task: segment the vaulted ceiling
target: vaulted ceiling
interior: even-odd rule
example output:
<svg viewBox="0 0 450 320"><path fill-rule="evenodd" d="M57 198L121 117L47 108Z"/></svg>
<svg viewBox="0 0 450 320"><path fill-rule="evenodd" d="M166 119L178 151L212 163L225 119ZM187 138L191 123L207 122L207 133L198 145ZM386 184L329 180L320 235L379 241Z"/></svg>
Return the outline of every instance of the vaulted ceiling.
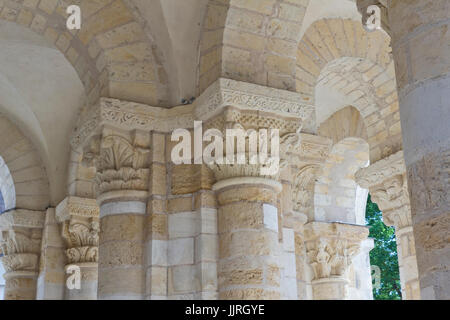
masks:
<svg viewBox="0 0 450 320"><path fill-rule="evenodd" d="M298 92L316 105L318 119L323 121L340 108L350 105L351 101L336 89L328 98L317 99L314 93L322 93L326 85L321 70L332 70L332 66L320 65L319 74L311 74L304 63L309 53L302 52L302 44L324 20L341 21L347 20L359 25L361 19L354 0L95 0L0 1L0 112L9 118L36 147L47 171L50 187L52 206L65 196L65 182L70 152L69 137L81 114L85 113L102 96L144 103L153 106L172 107L180 104L182 99L196 97L220 76ZM83 19L81 31L75 32L66 30L67 4L80 4ZM388 69L389 63L380 67ZM385 125L394 126L392 121Z"/></svg>

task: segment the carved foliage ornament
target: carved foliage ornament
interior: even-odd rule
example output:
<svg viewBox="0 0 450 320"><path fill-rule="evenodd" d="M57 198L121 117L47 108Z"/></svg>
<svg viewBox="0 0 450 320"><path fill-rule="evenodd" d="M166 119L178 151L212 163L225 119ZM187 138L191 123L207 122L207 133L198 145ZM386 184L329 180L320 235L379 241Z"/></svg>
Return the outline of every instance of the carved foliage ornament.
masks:
<svg viewBox="0 0 450 320"><path fill-rule="evenodd" d="M10 272L13 271L36 271L38 267L38 259L40 252L40 248L42 231L38 229L17 228L19 229L11 229L2 232L1 246L3 254L2 261L6 271Z"/></svg>
<svg viewBox="0 0 450 320"><path fill-rule="evenodd" d="M440 208L446 210L450 210L450 193L449 189L450 183L450 150L439 153L435 153L429 154L409 167L408 172L409 189L411 196L411 204L415 212L420 212L436 210Z"/></svg>
<svg viewBox="0 0 450 320"><path fill-rule="evenodd" d="M111 135L103 138L101 141L95 139L84 153L85 162L96 167L97 171L95 180L100 193L115 190L148 190L149 168L148 170L150 150L130 144L125 138L115 135Z"/></svg>
<svg viewBox="0 0 450 320"><path fill-rule="evenodd" d="M298 212L307 213L312 210L313 204L313 191L316 175L321 166L317 165L309 165L302 168L295 174L292 187L294 206L294 210Z"/></svg>
<svg viewBox="0 0 450 320"><path fill-rule="evenodd" d="M307 244L307 254L312 268L314 272L314 280L333 277L343 277L348 269L348 268L352 262L352 258L359 252L360 247L358 243L352 243L345 239L333 239L321 238Z"/></svg>
<svg viewBox="0 0 450 320"><path fill-rule="evenodd" d="M63 237L65 238L69 248L66 250L66 254L70 263L93 262L98 262L99 227L99 222L95 217L90 219L72 219L69 221L65 221L63 227Z"/></svg>
<svg viewBox="0 0 450 320"><path fill-rule="evenodd" d="M195 112L198 118L202 120L206 120L212 117L219 112L225 106L234 106L241 109L270 112L283 115L294 116L308 122L314 117L314 108L313 106L297 102L302 100L301 95L283 90L274 89L243 82L220 78L214 83L197 99Z"/></svg>

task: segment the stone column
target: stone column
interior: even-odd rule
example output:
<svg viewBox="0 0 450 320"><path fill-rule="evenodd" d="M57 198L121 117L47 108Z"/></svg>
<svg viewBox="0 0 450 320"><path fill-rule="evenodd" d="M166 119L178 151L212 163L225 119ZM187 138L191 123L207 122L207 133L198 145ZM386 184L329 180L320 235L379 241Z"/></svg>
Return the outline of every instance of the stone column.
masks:
<svg viewBox="0 0 450 320"><path fill-rule="evenodd" d="M294 244L296 288L297 288L296 299L303 300L311 299L311 291L309 287L309 279L307 266L308 264L304 242L304 224L314 219L314 189L316 178L331 148L331 140L321 137L308 134L300 134L301 143L295 148L289 147L281 152L289 162L289 166L286 170L282 172L281 180L283 184L282 200L283 212L283 228L288 227L292 229ZM283 236L289 232L284 229ZM283 244L285 240L283 237Z"/></svg>
<svg viewBox="0 0 450 320"><path fill-rule="evenodd" d="M281 185L278 181L265 177L252 176L248 171L246 176L237 177L232 168L222 167L215 171L218 182L212 187L216 192L219 205L218 216L219 248L219 264L218 268L219 288L219 299L250 299L254 300L261 299L280 299L280 256L281 250L278 239L278 214L277 195L281 190Z"/></svg>
<svg viewBox="0 0 450 320"><path fill-rule="evenodd" d="M80 282L80 289L72 288L71 290L66 284L65 293L65 300L97 300L98 266L99 219L99 208L95 199L90 199L75 197L68 197L56 207L56 214L58 221L62 223L62 236L65 240L67 245L66 250L67 261L66 270L74 266L79 268L81 277ZM71 277L70 271L67 276Z"/></svg>
<svg viewBox="0 0 450 320"><path fill-rule="evenodd" d="M395 227L397 242L397 246L402 292L402 298L405 300L413 300L420 299L420 293L415 245L411 217L411 209L408 190L408 185L406 179L406 170L403 157L403 152L401 151L389 157L379 161L368 167L359 170L355 175L357 183L362 187L370 190L373 201L378 204L379 208L383 213L383 220L386 225Z"/></svg>
<svg viewBox="0 0 450 320"><path fill-rule="evenodd" d="M136 130L129 132L111 129L105 126L100 136L94 137L84 151L85 160L92 163L97 168L96 178L98 193L97 201L100 208L100 223L98 271L98 299L143 299L145 292L145 266L143 248L145 218L148 198L149 178L150 173L149 164L150 132L146 131Z"/></svg>
<svg viewBox="0 0 450 320"><path fill-rule="evenodd" d="M42 229L44 225L45 213L40 211L18 210L14 210L0 215L1 250L3 254L1 261L6 272L4 275L6 282L4 296L4 300L34 300L36 297L37 281L41 248Z"/></svg>
<svg viewBox="0 0 450 320"><path fill-rule="evenodd" d="M264 164L251 164L248 153L249 141L248 136L246 140L245 164L211 164L217 181L213 188L216 193L219 207L218 212L218 223L219 245L218 281L219 299L280 299L281 263L281 256L282 248L279 239L279 201L278 195L283 188L279 180L280 170L276 170L272 176L263 173ZM206 126L218 129L225 132L225 128L239 128L245 133L252 129L257 132L261 128L273 128L270 124L277 123L280 127L280 144L288 144L293 145L300 142L300 135L301 121L295 118L287 119L273 115L262 115L255 112L237 110L233 108L227 108L221 116L210 121ZM286 159L281 158L280 167L286 167ZM235 160L238 154L235 149ZM271 146L270 138L267 146ZM270 155L271 149L267 149Z"/></svg>
<svg viewBox="0 0 450 320"><path fill-rule="evenodd" d="M348 298L348 286L349 282L347 272L352 263L352 259L359 251L362 243L367 237L369 233L368 228L361 226L337 223L315 222L310 222L305 225L305 243L310 265L312 267L314 274L312 282L313 300L344 300Z"/></svg>
<svg viewBox="0 0 450 320"><path fill-rule="evenodd" d="M450 125L450 110L448 103L450 96L450 40L450 2L446 0L393 0L384 2L387 8L388 24L387 32L391 34L398 90L400 115L402 127L403 144L411 204L412 223L415 240L421 295L421 299L450 299L450 278L449 274L450 258L450 242L448 237L450 226Z"/></svg>

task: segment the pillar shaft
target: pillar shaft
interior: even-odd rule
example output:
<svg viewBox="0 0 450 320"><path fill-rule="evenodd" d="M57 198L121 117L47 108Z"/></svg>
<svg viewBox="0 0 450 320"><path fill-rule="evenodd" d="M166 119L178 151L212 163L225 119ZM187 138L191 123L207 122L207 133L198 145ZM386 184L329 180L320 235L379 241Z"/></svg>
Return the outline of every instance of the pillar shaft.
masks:
<svg viewBox="0 0 450 320"><path fill-rule="evenodd" d="M450 279L449 275L450 257L450 247L448 239L448 231L450 227L450 130L449 122L450 116L449 100L450 92L450 31L450 2L446 0L393 0L388 3L393 50L399 93L400 112L409 191L411 196L412 220L418 266L421 295L422 299L450 299Z"/></svg>
<svg viewBox="0 0 450 320"><path fill-rule="evenodd" d="M114 299L137 300L143 299L145 291L145 274L144 257L143 252L144 228L147 199L147 193L143 191L128 190L117 192L104 193L99 199L100 209L100 221L101 227L99 247L99 269L98 292L98 299Z"/></svg>
<svg viewBox="0 0 450 320"><path fill-rule="evenodd" d="M102 129L101 135L92 138L88 145L84 147L84 163L96 167L97 202L100 207L100 222L98 272L98 299L123 299L136 300L143 299L145 295L145 278L144 231L147 209L150 169L150 132L143 130L126 131L113 129L106 126Z"/></svg>
<svg viewBox="0 0 450 320"><path fill-rule="evenodd" d="M218 269L219 285L219 299L280 299L280 246L278 240L278 221L277 194L280 190L279 182L261 178L256 182L254 178L236 178L229 184L216 185L219 205L218 215L219 247L219 265Z"/></svg>

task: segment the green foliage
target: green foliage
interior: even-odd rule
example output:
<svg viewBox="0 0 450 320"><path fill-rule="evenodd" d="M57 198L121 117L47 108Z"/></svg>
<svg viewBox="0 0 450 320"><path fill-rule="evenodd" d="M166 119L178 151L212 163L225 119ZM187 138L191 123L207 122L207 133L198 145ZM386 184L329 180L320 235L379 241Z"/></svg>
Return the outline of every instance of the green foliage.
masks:
<svg viewBox="0 0 450 320"><path fill-rule="evenodd" d="M398 261L396 240L395 235L395 231L393 227L387 227L382 220L382 214L377 205L371 201L371 198L369 194L366 209L366 222L370 229L369 237L374 238L375 245L370 254L370 261L372 266L378 266L381 271L381 285L379 289L374 288L373 293L375 300L401 300L401 290Z"/></svg>

